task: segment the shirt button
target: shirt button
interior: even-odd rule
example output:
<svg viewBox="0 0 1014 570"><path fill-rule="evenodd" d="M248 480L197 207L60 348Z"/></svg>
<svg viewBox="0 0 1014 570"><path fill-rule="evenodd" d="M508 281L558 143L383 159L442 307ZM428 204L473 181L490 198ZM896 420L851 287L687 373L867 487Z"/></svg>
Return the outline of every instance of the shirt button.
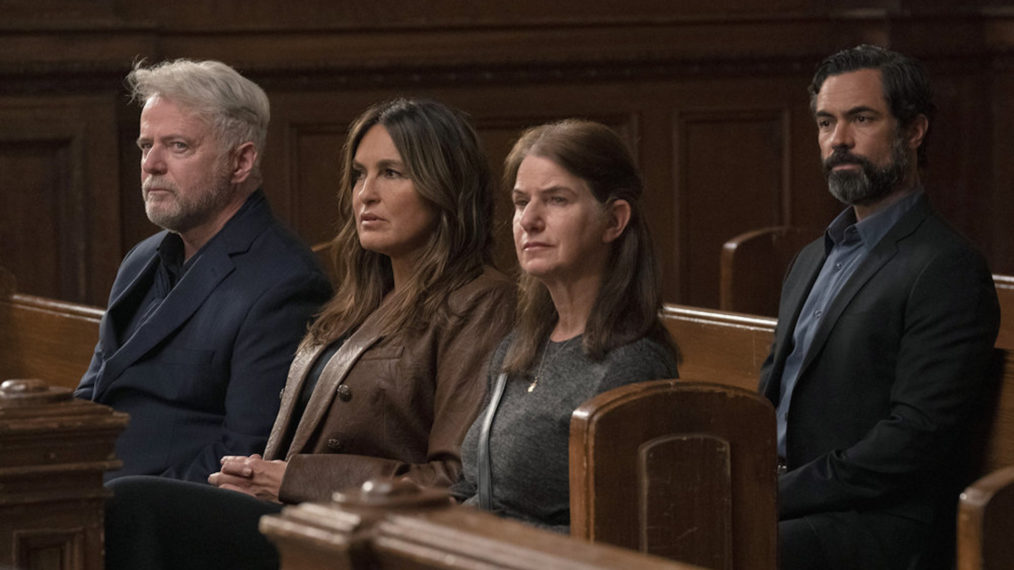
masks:
<svg viewBox="0 0 1014 570"><path fill-rule="evenodd" d="M279 398L280 400L283 399L284 392L284 388L282 388L279 393Z"/></svg>
<svg viewBox="0 0 1014 570"><path fill-rule="evenodd" d="M350 387L342 383L337 390L337 394L340 400L347 402L351 400L352 396L352 391Z"/></svg>
<svg viewBox="0 0 1014 570"><path fill-rule="evenodd" d="M331 438L327 440L327 447L329 451L335 452L339 452L343 450L344 446L340 439Z"/></svg>
<svg viewBox="0 0 1014 570"><path fill-rule="evenodd" d="M816 310L814 313L814 317L816 318L820 318L822 315L822 310Z"/></svg>
<svg viewBox="0 0 1014 570"><path fill-rule="evenodd" d="M834 264L834 270L840 270L842 266L842 262L838 262Z"/></svg>

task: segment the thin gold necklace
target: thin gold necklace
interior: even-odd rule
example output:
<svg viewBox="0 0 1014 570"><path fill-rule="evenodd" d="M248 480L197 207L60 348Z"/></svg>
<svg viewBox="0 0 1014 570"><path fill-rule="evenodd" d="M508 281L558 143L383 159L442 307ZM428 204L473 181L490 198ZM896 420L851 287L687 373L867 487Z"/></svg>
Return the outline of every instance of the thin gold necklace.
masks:
<svg viewBox="0 0 1014 570"><path fill-rule="evenodd" d="M527 388L527 392L530 393L535 389L541 377L542 371L550 345L550 338L547 337L541 356L539 365L533 380Z"/></svg>

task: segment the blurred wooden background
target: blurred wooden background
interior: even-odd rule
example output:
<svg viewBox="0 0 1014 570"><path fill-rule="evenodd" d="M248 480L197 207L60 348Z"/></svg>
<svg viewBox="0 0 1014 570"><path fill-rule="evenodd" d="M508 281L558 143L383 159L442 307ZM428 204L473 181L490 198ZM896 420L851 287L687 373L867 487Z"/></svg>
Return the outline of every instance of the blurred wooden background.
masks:
<svg viewBox="0 0 1014 570"><path fill-rule="evenodd" d="M988 255L995 273L1014 273L1010 226L1014 213L1014 47L1014 10L1007 0L693 0L565 1L371 0L367 2L230 0L146 3L123 0L0 0L0 263L18 276L18 291L103 306L118 263L132 245L157 229L146 220L140 198L136 106L127 104L123 78L137 57L152 61L181 57L224 60L267 89L274 113L264 162L265 190L276 212L310 244L328 239L334 230L338 151L348 122L370 103L397 95L433 97L470 112L496 170L521 128L557 118L581 116L611 124L631 143L646 179L648 212L664 274L666 301L716 308L721 243L746 230L773 225L825 226L841 207L829 196L820 173L815 132L805 89L818 61L831 52L859 43L877 43L921 58L931 70L940 110L929 140L929 190L937 207ZM500 192L498 260L507 269L513 266L507 193Z"/></svg>

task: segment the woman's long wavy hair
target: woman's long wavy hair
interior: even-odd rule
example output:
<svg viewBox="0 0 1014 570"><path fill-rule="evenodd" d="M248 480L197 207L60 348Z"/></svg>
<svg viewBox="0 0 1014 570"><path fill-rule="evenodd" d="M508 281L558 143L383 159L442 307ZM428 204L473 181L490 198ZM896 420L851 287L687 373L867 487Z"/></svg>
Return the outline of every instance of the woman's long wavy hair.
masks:
<svg viewBox="0 0 1014 570"><path fill-rule="evenodd" d="M505 160L504 188L513 189L518 170L525 157L532 155L548 159L585 182L596 199L604 205L621 198L631 205L630 221L620 237L613 241L598 295L585 328L582 345L585 353L594 360L601 360L611 350L646 336L656 339L676 354L675 344L659 319L661 304L660 273L653 253L651 239L643 214L641 177L627 148L617 134L606 126L586 120L569 119L532 128L524 132ZM522 272L519 278L519 298L515 336L504 360L503 370L513 375L527 375L558 317L547 288L538 280Z"/></svg>
<svg viewBox="0 0 1014 570"><path fill-rule="evenodd" d="M342 153L342 171L338 196L340 226L331 248L340 281L337 292L311 327L305 343L311 345L328 343L360 326L394 288L390 259L385 255L364 249L359 241L353 209L353 160L361 140L372 127L379 125L386 129L399 153L417 192L437 213L436 226L422 250L410 279L393 293L379 324L382 336L423 326L434 319L446 317L440 313L448 295L480 274L491 259L493 202L493 183L487 160L475 131L461 112L435 101L401 98L371 106L350 127Z"/></svg>

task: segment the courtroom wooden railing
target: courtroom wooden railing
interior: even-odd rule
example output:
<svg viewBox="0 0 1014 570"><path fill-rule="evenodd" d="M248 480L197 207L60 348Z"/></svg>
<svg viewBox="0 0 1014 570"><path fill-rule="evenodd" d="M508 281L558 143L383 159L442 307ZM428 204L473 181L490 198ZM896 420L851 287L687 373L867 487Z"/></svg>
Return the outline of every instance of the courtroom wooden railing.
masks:
<svg viewBox="0 0 1014 570"><path fill-rule="evenodd" d="M329 568L339 570L432 569L593 570L627 570L635 568L646 570L688 570L699 567L663 559L611 546L594 544L501 518L472 508L452 505L445 490L420 490L410 483L385 480L367 482L362 488L335 494L334 501L326 504L307 503L283 509L281 514L262 517L260 529L279 549L282 570L303 570Z"/></svg>

